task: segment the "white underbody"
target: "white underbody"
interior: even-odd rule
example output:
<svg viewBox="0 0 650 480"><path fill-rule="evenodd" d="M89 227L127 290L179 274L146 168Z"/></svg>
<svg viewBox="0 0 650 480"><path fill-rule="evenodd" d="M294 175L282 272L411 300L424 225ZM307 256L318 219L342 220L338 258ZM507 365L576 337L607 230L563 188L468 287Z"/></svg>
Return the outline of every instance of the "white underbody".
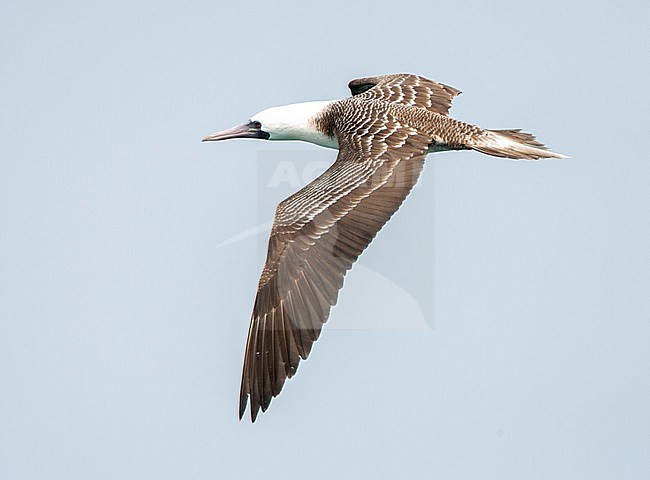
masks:
<svg viewBox="0 0 650 480"><path fill-rule="evenodd" d="M457 150L456 148L452 148L444 145L430 145L427 150L427 154L445 151Z"/></svg>

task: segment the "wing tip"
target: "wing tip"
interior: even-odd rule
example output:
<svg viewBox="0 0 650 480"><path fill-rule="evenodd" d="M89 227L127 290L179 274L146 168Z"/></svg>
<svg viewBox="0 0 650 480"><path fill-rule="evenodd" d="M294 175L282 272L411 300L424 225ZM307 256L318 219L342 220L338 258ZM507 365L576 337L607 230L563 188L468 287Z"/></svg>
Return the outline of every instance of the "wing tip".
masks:
<svg viewBox="0 0 650 480"><path fill-rule="evenodd" d="M246 408L247 404L247 401L242 402L244 403L240 402L240 403L238 415L240 421L242 420L245 413Z"/></svg>
<svg viewBox="0 0 650 480"><path fill-rule="evenodd" d="M245 414L248 403L248 395L241 399L240 402L238 416L240 421L242 421ZM251 401L250 411L251 417L251 423L255 423L259 412L260 406L258 405L255 407ZM263 412L266 409L262 409Z"/></svg>
<svg viewBox="0 0 650 480"><path fill-rule="evenodd" d="M255 423L256 420L259 412L259 407L257 408L252 408L252 405L251 408L251 423Z"/></svg>
<svg viewBox="0 0 650 480"><path fill-rule="evenodd" d="M268 407L270 403L270 399L264 404L262 403L256 398L254 393L248 393L243 390L240 398L238 416L240 421L243 420L247 407L249 403L249 396L250 398L250 410L251 422L254 423L258 416L260 409L265 412Z"/></svg>

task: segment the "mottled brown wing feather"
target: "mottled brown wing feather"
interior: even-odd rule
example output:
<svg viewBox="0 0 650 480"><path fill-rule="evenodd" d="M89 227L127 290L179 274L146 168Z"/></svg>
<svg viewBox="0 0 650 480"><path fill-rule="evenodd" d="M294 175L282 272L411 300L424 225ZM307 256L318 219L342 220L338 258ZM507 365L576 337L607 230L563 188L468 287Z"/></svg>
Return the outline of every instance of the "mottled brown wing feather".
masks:
<svg viewBox="0 0 650 480"><path fill-rule="evenodd" d="M270 237L267 260L261 276L252 316L245 355L240 396L240 418L244 415L249 396L251 403L251 417L254 422L260 409L265 412L273 397L279 394L286 379L294 376L301 358L306 359L324 324L343 284L344 275L382 227L399 207L417 180L422 168L429 139L390 117L383 117L361 138L339 136L340 149L336 162L322 175L278 206Z"/></svg>
<svg viewBox="0 0 650 480"><path fill-rule="evenodd" d="M408 74L395 74L382 76L361 78L353 80L348 84L353 96L365 99L373 99L405 104L416 107L423 108L433 113L448 115L453 98L462 92L450 86L435 82L420 76Z"/></svg>

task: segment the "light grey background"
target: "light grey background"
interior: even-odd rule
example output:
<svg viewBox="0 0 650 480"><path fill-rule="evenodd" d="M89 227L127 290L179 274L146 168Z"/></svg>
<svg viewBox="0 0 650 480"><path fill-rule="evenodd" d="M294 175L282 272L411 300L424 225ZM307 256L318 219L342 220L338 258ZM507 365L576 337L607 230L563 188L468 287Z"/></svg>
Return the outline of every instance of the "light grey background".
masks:
<svg viewBox="0 0 650 480"><path fill-rule="evenodd" d="M650 477L650 226L648 131L648 2L489 2L351 3L334 7L326 2L0 2L1 137L0 218L0 479L430 478L461 479L637 479ZM239 377L249 317L262 260L265 232L221 247L217 245L270 219L276 202L293 192L290 187L267 193L260 181L259 162L280 152L303 152L307 162L324 154L317 147L249 141L201 144L202 135L239 123L266 106L347 96L346 83L353 77L404 71L418 73L464 90L452 109L453 116L491 128L523 127L573 159L535 163L505 161L470 152L430 155L421 184L350 274L331 321L395 314L389 329L326 328L310 359L256 424L236 419ZM431 328L399 329L399 311L412 298ZM385 293L373 297L364 270L394 283L397 300Z"/></svg>

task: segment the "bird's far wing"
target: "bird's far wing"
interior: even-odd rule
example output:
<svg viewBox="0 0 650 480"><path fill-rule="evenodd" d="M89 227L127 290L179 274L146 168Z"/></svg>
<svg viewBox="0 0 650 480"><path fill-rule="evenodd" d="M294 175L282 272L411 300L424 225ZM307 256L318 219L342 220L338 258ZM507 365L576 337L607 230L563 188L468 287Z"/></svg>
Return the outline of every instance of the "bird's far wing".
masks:
<svg viewBox="0 0 650 480"><path fill-rule="evenodd" d="M354 79L348 85L353 96L366 99L384 100L390 102L402 103L425 109L433 113L448 115L453 98L462 92L450 86L435 82L420 76L409 74L394 74L390 75Z"/></svg>
<svg viewBox="0 0 650 480"><path fill-rule="evenodd" d="M306 359L324 324L343 284L344 275L382 227L399 207L417 180L422 168L429 139L388 115L376 120L362 137L339 135L340 150L336 162L317 179L279 204L270 236L267 259L260 280L251 320L244 361L240 397L240 418L244 415L249 396L251 401L251 417L254 422L260 409L265 412L273 397L279 394L286 379L294 375L301 358Z"/></svg>

